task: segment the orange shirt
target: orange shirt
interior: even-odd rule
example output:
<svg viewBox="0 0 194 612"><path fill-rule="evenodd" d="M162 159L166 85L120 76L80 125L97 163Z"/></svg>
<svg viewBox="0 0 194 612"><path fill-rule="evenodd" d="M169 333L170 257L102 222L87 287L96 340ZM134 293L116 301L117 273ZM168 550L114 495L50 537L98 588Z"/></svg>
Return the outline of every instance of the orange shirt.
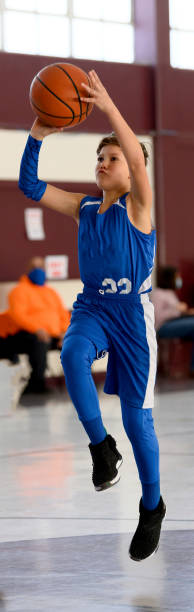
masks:
<svg viewBox="0 0 194 612"><path fill-rule="evenodd" d="M20 331L19 327L14 322L11 318L9 314L9 311L5 311L0 313L0 337L6 338L8 335L13 335Z"/></svg>
<svg viewBox="0 0 194 612"><path fill-rule="evenodd" d="M70 314L63 304L58 294L50 287L46 285L41 286L33 284L27 275L23 275L20 279L17 285L10 293L8 298L9 302L9 309L5 312L0 314L0 336L5 337L16 333L21 330L24 330L33 333L40 329L44 329L52 337L58 337L67 330L70 322Z"/></svg>

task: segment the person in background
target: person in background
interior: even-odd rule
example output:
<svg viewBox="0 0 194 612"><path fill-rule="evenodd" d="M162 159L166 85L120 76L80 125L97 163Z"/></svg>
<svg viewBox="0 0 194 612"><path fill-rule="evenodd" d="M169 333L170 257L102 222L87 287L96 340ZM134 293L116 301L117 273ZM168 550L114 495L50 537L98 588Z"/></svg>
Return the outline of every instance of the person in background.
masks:
<svg viewBox="0 0 194 612"><path fill-rule="evenodd" d="M189 308L185 302L180 301L176 293L176 290L181 289L183 282L180 273L176 267L169 266L165 266L158 269L157 280L158 287L152 291L151 298L155 312L155 330L156 328L158 338L182 338L193 341L192 357L191 362L191 372L194 372L194 308Z"/></svg>
<svg viewBox="0 0 194 612"><path fill-rule="evenodd" d="M18 284L13 288L8 297L9 307L7 311L0 314L0 358L8 358L14 363L18 354L27 354L32 369L30 378L27 386L24 391L24 394L31 393L43 393L47 391L45 380L45 372L47 364L47 354L48 350L52 350L61 349L64 336L70 322L70 314L63 304L59 296L55 290L45 284L46 278L44 258L39 257L33 257L29 262L27 266L26 273L19 280Z"/></svg>

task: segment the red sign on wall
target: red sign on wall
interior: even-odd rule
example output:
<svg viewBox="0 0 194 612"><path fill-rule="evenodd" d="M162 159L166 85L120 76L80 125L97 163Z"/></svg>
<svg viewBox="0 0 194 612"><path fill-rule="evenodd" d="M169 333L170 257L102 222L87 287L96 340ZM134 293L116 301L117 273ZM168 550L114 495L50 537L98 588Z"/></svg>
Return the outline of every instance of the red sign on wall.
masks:
<svg viewBox="0 0 194 612"><path fill-rule="evenodd" d="M68 256L64 255L57 255L55 256L47 256L46 255L45 260L46 278L52 280L62 280L68 278L68 264L69 260Z"/></svg>

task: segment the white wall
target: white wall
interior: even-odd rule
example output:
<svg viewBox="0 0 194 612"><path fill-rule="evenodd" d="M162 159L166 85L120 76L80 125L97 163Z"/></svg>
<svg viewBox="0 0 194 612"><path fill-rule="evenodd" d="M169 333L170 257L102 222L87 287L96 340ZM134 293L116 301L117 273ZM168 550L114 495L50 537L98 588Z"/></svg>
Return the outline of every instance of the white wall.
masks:
<svg viewBox="0 0 194 612"><path fill-rule="evenodd" d="M96 162L96 149L99 142L105 134L84 134L71 133L67 131L66 133L54 134L46 138L43 143L40 155L39 168L39 174L40 178L48 181L89 182L95 182L95 177L94 170ZM0 148L3 153L1 157L0 172L0 180L18 180L20 161L25 145L28 136L28 132L20 130L4 130L0 129ZM154 191L153 164L153 142L150 136L138 136L147 146L150 157L148 168L148 174Z"/></svg>

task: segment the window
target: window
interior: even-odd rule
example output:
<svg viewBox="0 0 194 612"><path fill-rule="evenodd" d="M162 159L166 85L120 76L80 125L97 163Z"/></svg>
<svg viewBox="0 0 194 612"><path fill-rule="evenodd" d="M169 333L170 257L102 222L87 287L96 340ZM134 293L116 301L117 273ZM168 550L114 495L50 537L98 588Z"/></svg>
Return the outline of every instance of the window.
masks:
<svg viewBox="0 0 194 612"><path fill-rule="evenodd" d="M194 0L169 0L169 10L170 32L170 61L172 66L183 69L194 69Z"/></svg>
<svg viewBox="0 0 194 612"><path fill-rule="evenodd" d="M129 63L134 61L134 51L133 0L99 0L95 3L91 0L53 0L16 0L0 0L0 49L5 51L12 52L65 57L72 57Z"/></svg>

